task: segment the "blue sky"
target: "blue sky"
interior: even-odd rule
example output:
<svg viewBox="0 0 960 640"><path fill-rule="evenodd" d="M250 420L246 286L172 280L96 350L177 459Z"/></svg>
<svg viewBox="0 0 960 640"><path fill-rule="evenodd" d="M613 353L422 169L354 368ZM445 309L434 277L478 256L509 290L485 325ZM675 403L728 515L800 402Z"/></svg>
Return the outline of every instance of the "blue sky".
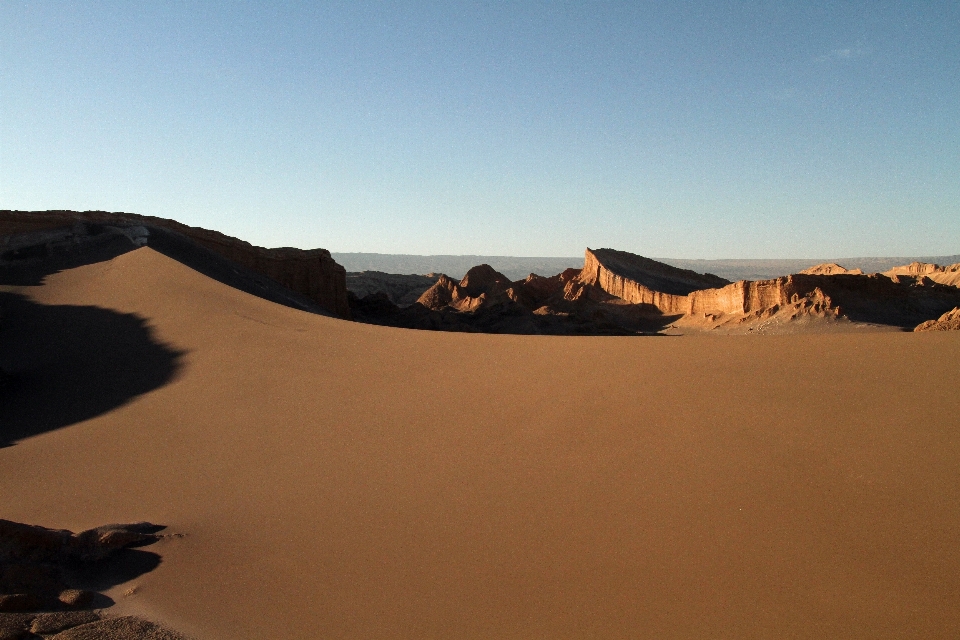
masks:
<svg viewBox="0 0 960 640"><path fill-rule="evenodd" d="M603 2L269 3L15 2L0 2L0 208L120 210L165 217L218 230L261 244L389 253L576 256L586 247L612 247L652 256L687 258L765 258L952 254L960 252L960 2Z"/></svg>

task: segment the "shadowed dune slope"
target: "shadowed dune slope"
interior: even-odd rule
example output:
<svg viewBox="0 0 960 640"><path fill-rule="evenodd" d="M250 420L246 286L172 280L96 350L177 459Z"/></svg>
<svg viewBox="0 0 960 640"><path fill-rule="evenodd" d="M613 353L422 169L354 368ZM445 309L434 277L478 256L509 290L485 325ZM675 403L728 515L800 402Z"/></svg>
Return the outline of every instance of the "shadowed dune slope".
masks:
<svg viewBox="0 0 960 640"><path fill-rule="evenodd" d="M751 337L577 338L432 333L356 324L290 309L229 289L144 246L108 261L51 274L40 286L7 288L32 304L92 306L144 319L154 339L181 354L178 376L110 412L0 448L0 518L78 530L111 521L151 520L188 535L165 546L157 569L111 591L118 611L143 615L205 640L236 638L828 638L953 638L960 634L960 398L956 390L960 335L952 332Z"/></svg>

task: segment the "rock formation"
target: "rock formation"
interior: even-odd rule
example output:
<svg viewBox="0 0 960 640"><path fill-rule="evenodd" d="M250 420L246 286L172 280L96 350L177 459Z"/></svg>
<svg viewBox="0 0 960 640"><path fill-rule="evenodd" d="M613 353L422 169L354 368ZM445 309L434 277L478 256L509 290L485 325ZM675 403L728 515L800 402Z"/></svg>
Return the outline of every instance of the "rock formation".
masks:
<svg viewBox="0 0 960 640"><path fill-rule="evenodd" d="M109 525L78 533L0 520L0 611L24 611L86 607L94 602L95 594L75 583L76 567L80 565L103 561L122 549L149 544L158 540L157 532L163 528L147 523L120 525Z"/></svg>
<svg viewBox="0 0 960 640"><path fill-rule="evenodd" d="M345 270L337 264L326 249L303 250L294 248L265 249L218 232L185 225L173 220L126 213L58 211L29 212L0 210L0 255L18 249L9 240L16 234L51 234L51 238L70 229L78 222L113 226L118 229L135 227L163 229L177 233L220 256L273 280L287 288L303 295L342 318L349 318L350 313L346 289Z"/></svg>
<svg viewBox="0 0 960 640"><path fill-rule="evenodd" d="M960 263L943 266L935 264L919 262L914 262L910 264L893 268L882 274L892 278L896 276L908 276L913 277L924 276L937 283L958 287L960 287Z"/></svg>
<svg viewBox="0 0 960 640"><path fill-rule="evenodd" d="M553 277L544 277L534 274L514 282L488 265L473 267L459 282L444 275L412 305L404 310L398 308L383 297L369 296L355 302L354 315L361 321L400 327L437 330L501 333L571 335L627 335L654 331L663 323L659 315L651 320L640 306L622 300L579 278L583 270L569 269Z"/></svg>
<svg viewBox="0 0 960 640"><path fill-rule="evenodd" d="M610 249L592 250L588 248L585 253L584 266L577 278L581 283L598 287L607 293L629 303L649 306L664 314L682 314L687 312L687 297L691 292L725 286L730 282L711 274L698 274L692 271L677 268L629 253Z"/></svg>
<svg viewBox="0 0 960 640"><path fill-rule="evenodd" d="M23 640L41 638L49 638L55 640L188 640L185 636L148 621L132 616L123 616L115 617L92 611L72 611L29 614L0 613L0 640Z"/></svg>
<svg viewBox="0 0 960 640"><path fill-rule="evenodd" d="M78 533L0 520L0 640L43 637L52 637L61 640L128 640L144 638L159 640L183 640L182 636L150 622L133 617L112 617L95 610L112 603L108 598L88 588L89 583L104 583L105 574L115 573L119 568L109 563L127 549L151 544L163 537L157 533L164 528L147 523L107 525Z"/></svg>
<svg viewBox="0 0 960 640"><path fill-rule="evenodd" d="M443 276L410 307L402 311L385 298L373 296L356 302L357 317L362 321L412 328L469 331L568 334L631 334L652 332L668 328L683 331L777 329L793 323L793 330L818 330L843 323L908 329L925 320L931 319L960 304L960 290L934 281L927 275L868 275L833 264L819 265L801 273L770 280L729 282L711 274L698 274L625 252L608 249L587 250L582 270L571 269L550 278L534 274L514 282L485 264L474 268L459 282ZM927 273L951 274L950 268L938 268Z"/></svg>
<svg viewBox="0 0 960 640"><path fill-rule="evenodd" d="M838 275L843 274L858 275L862 275L863 271L859 269L855 269L849 270L839 264L833 263L823 263L800 271L799 274L804 275Z"/></svg>
<svg viewBox="0 0 960 640"><path fill-rule="evenodd" d="M951 310L945 313L936 320L928 320L915 327L914 331L918 332L935 331L960 331L960 307Z"/></svg>

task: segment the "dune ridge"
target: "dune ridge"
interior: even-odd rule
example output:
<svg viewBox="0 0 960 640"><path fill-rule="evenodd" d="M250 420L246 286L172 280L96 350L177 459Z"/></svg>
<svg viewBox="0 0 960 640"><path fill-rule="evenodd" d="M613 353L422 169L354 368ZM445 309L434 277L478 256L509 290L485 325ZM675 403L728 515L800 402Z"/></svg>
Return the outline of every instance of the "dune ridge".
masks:
<svg viewBox="0 0 960 640"><path fill-rule="evenodd" d="M136 226L170 231L183 235L198 245L216 254L265 276L288 288L309 298L340 317L348 318L350 314L345 282L345 269L335 262L327 249L305 250L287 247L269 249L252 245L242 240L214 231L185 225L174 220L121 212L87 211L22 211L0 210L0 254L15 253L21 244L35 247L46 242L61 240L70 234L75 225L91 224L110 225L120 229ZM145 235L144 244L149 242Z"/></svg>

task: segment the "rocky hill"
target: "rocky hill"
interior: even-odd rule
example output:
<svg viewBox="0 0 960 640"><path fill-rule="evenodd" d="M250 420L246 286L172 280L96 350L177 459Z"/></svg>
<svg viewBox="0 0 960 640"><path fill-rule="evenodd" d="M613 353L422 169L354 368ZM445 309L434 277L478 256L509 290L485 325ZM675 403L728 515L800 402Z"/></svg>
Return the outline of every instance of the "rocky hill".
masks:
<svg viewBox="0 0 960 640"><path fill-rule="evenodd" d="M583 269L570 269L549 278L534 274L514 282L488 265L474 266L460 282L443 276L412 305L400 310L382 295L355 301L354 312L360 321L404 327L440 330L561 334L632 334L665 331L782 332L835 330L839 329L906 330L933 319L960 304L960 288L932 280L929 273L952 277L952 267L904 267L918 273L900 275L866 274L834 264L817 265L797 274L769 280L729 282L712 274L700 274L613 249L586 250Z"/></svg>
<svg viewBox="0 0 960 640"><path fill-rule="evenodd" d="M863 271L859 269L848 269L836 263L823 263L799 271L799 274L806 275L838 275L843 274L858 275L862 275Z"/></svg>
<svg viewBox="0 0 960 640"><path fill-rule="evenodd" d="M334 261L326 249L303 250L294 248L263 248L215 231L185 225L173 220L127 213L115 213L99 211L39 211L35 212L2 210L0 214L0 257L8 259L25 250L37 251L36 247L55 241L77 224L107 225L119 229L139 226L148 229L161 229L181 235L204 249L276 282L290 290L306 297L325 309L343 318L349 318L350 311L348 303L344 269Z"/></svg>

